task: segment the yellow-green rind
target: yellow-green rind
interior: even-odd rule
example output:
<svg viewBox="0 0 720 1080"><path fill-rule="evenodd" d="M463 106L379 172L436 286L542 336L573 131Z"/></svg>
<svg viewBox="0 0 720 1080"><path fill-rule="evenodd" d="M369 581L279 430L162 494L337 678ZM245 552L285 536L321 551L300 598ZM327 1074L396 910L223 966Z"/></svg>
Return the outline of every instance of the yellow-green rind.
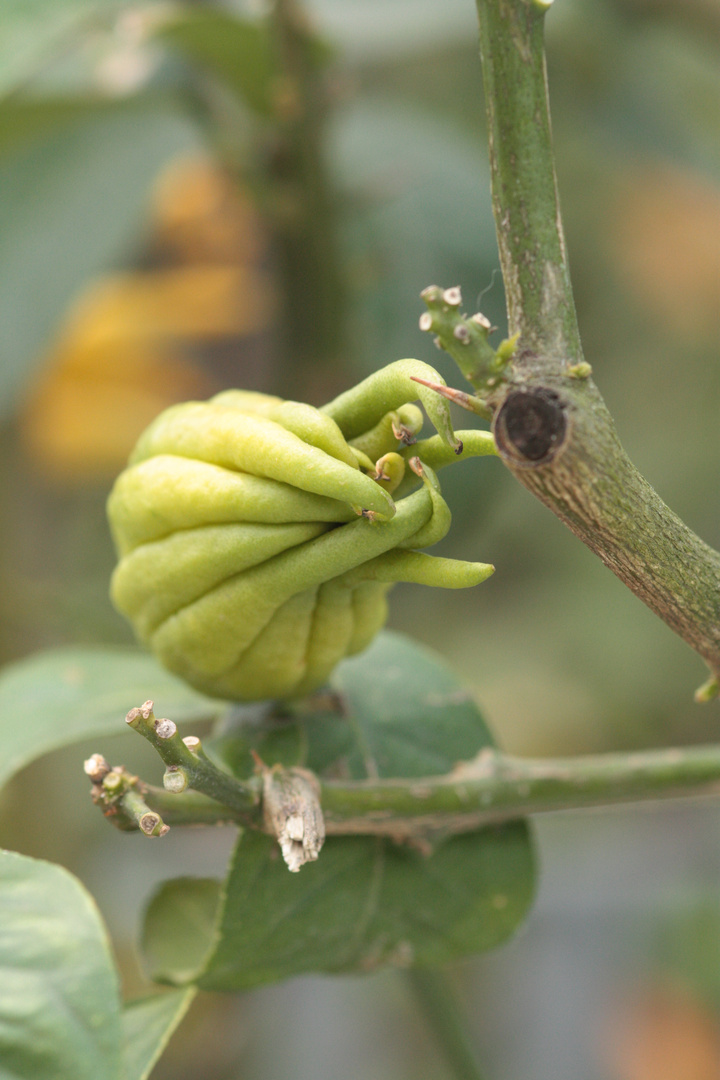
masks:
<svg viewBox="0 0 720 1080"><path fill-rule="evenodd" d="M208 402L192 402L167 409L143 434L108 500L108 514L120 560L110 588L114 603L164 665L207 694L241 701L293 697L321 687L340 660L366 647L387 619L387 593L398 580L459 589L476 584L492 573L492 566L428 557L415 549L433 544L446 535L451 519L433 470L453 460L458 446L444 400L411 380L414 374L438 382L438 373L416 361L400 361L322 409L249 391L227 391ZM405 446L420 432L422 413L409 399L421 399L440 434L415 446ZM491 452L484 432L482 436L466 455ZM395 505L390 493L415 489ZM412 460L419 450L424 464Z"/></svg>

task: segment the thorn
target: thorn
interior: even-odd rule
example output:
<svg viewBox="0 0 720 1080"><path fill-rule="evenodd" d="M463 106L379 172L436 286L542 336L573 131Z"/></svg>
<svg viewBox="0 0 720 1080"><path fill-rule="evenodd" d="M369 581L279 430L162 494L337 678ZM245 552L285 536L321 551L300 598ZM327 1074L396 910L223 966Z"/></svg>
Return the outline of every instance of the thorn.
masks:
<svg viewBox="0 0 720 1080"><path fill-rule="evenodd" d="M269 768L254 748L250 748L250 753L254 763L255 772L262 775L268 772Z"/></svg>
<svg viewBox="0 0 720 1080"><path fill-rule="evenodd" d="M426 386L451 401L465 409L479 415L483 415L478 408L479 403L477 398L473 395L444 385L432 382L416 376L411 376L412 380Z"/></svg>

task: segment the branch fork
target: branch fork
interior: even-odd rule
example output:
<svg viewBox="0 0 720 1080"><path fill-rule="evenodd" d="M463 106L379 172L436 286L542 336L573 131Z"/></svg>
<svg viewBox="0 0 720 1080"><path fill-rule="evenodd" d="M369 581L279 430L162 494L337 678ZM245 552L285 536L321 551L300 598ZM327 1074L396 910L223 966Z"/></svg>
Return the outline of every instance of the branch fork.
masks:
<svg viewBox="0 0 720 1080"><path fill-rule="evenodd" d="M375 835L427 851L444 838L539 813L681 796L720 794L720 745L622 754L605 754L563 759L518 759L486 746L473 761L461 762L447 775L348 781L322 780L302 767L268 766L256 757L256 776L241 781L220 770L204 752L198 738L180 739L176 730L162 738L156 728L168 733L173 722L154 719L151 701L129 713L130 723L153 743L167 766L166 777L183 774L182 783L164 781L164 788L152 787L119 766L111 768L100 753L90 756L83 768L93 782L92 798L117 827L155 837L166 835L171 824L235 824L264 831L278 840L285 862L292 873L319 857L326 835Z"/></svg>

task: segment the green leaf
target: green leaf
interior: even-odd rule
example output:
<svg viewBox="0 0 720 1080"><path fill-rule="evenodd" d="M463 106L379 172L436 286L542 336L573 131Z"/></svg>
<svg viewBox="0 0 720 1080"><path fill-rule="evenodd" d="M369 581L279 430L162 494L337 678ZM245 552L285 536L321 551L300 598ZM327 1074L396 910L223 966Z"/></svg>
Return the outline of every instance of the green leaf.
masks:
<svg viewBox="0 0 720 1080"><path fill-rule="evenodd" d="M206 989L237 990L311 971L364 971L386 964L438 965L488 949L508 938L522 921L532 900L534 885L533 855L526 824L519 822L452 837L428 853L373 837L330 837L317 860L294 875L287 871L274 840L249 830L240 837L224 890L216 942L202 975L185 974ZM366 775L419 777L450 771L458 760L470 759L492 740L469 693L438 657L398 634L383 633L364 654L340 664L331 683L342 704L341 709L278 722L260 735L251 720L224 736L223 757L246 764L251 745L267 763L287 758L288 748L296 746L302 762L317 771L360 778ZM177 907L186 884L179 882L152 903L153 922L146 925L145 946L157 975L182 979L183 952L182 935L157 941L158 927L173 920L169 899ZM292 739L292 724L302 725L303 738Z"/></svg>
<svg viewBox="0 0 720 1080"><path fill-rule="evenodd" d="M196 994L195 989L172 991L128 1003L122 1013L124 1034L124 1080L146 1080L174 1032L184 1017Z"/></svg>
<svg viewBox="0 0 720 1080"><path fill-rule="evenodd" d="M153 178L172 156L197 145L192 127L175 112L155 106L145 109L109 109L101 116L93 114L26 144L0 162L0 188L3 192L0 217L0 413L12 409L32 371L45 360L43 351L75 293L89 277L109 267L126 251L141 228Z"/></svg>
<svg viewBox="0 0 720 1080"><path fill-rule="evenodd" d="M0 786L29 762L58 747L70 744L88 736L116 734L124 730L124 717L128 710L150 698L156 701L159 715L171 715L175 722L204 719L216 716L223 707L222 703L206 698L166 672L147 654L131 649L71 649L45 652L7 667L0 675L0 733L3 749L0 765Z"/></svg>
<svg viewBox="0 0 720 1080"><path fill-rule="evenodd" d="M118 980L104 926L91 897L77 880L63 868L9 852L0 852L0 1075L8 1080L118 1080L121 1076L121 1030Z"/></svg>
<svg viewBox="0 0 720 1080"><path fill-rule="evenodd" d="M474 757L483 747L492 744L491 735L471 695L436 654L401 635L387 632L380 634L366 652L339 665L330 683L338 698L327 697L327 707L308 712L304 705L282 707L278 713L262 716L262 706L233 707L224 719L222 735L205 747L224 761L240 778L250 775L254 769L253 750L266 764L304 765L320 775L341 761L343 776L358 779L368 776L424 776L448 772L458 760Z"/></svg>
<svg viewBox="0 0 720 1080"><path fill-rule="evenodd" d="M66 48L83 27L93 27L94 20L120 8L121 0L3 0L0 10L0 92L4 92L32 76L51 58Z"/></svg>
<svg viewBox="0 0 720 1080"><path fill-rule="evenodd" d="M457 761L471 759L485 746L492 745L492 738L483 718L469 691L438 655L400 634L386 632L379 635L366 652L341 664L331 683L342 699L346 720L335 721L335 726L346 731L348 744L343 753L343 764L349 776L358 780L372 774L381 777L417 777L444 773L451 770ZM327 760L324 742L329 719L323 714L306 719L309 748L307 762L309 768L322 772L334 763Z"/></svg>
<svg viewBox="0 0 720 1080"><path fill-rule="evenodd" d="M204 67L219 79L254 111L264 116L271 114L273 85L278 73L268 25L241 19L216 9L207 8L203 10L186 10L176 17L163 22L156 38L180 53L187 59Z"/></svg>
<svg viewBox="0 0 720 1080"><path fill-rule="evenodd" d="M195 979L202 971L212 943L220 899L221 884L213 879L191 878L187 877L164 882L152 898L146 912L143 934L143 946L148 965L156 981L177 984L187 983Z"/></svg>
<svg viewBox="0 0 720 1080"><path fill-rule="evenodd" d="M15 96L0 101L0 156L4 158L26 144L89 120L103 120L122 114L131 114L138 116L144 109L153 108L163 100L158 96L142 95L137 94L130 98L110 98L94 94L86 94L41 97Z"/></svg>
<svg viewBox="0 0 720 1080"><path fill-rule="evenodd" d="M257 833L247 833L240 839L228 881L218 944L198 985L211 990L237 990L311 971L338 972L368 971L384 965L441 965L493 947L509 937L525 916L532 897L532 858L526 829L523 822L451 838L429 855L373 837L329 838L317 862L308 865L297 875L289 874L272 839Z"/></svg>

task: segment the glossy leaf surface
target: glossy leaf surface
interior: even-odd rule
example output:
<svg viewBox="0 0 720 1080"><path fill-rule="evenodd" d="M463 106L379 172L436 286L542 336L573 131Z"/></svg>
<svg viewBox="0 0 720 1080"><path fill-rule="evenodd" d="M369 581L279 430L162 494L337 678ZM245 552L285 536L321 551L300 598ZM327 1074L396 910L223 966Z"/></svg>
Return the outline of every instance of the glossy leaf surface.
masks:
<svg viewBox="0 0 720 1080"><path fill-rule="evenodd" d="M521 922L532 900L534 875L532 851L526 824L519 822L450 838L429 853L374 837L330 837L317 860L296 874L288 873L274 840L249 830L239 840L224 891L216 940L198 984L208 989L235 990L311 971L367 971L386 964L435 966L488 949L508 938ZM222 754L242 769L247 765L251 746L268 762L303 763L320 772L359 778L370 775L419 777L450 771L458 760L471 758L492 741L481 715L465 689L439 658L400 635L382 633L367 652L340 665L332 681L342 709L277 721L273 730L262 733L249 720L224 736ZM160 947L157 927L172 921L185 885L180 881L151 905L152 921L146 927L146 951L163 962L154 969L163 979L180 982L188 977L179 933L173 943L165 933Z"/></svg>
<svg viewBox="0 0 720 1080"><path fill-rule="evenodd" d="M61 867L10 852L0 852L0 1077L17 1080L121 1080L121 1035L119 990L117 975L103 923L91 897L74 877Z"/></svg>
<svg viewBox="0 0 720 1080"><path fill-rule="evenodd" d="M150 698L155 699L159 715L169 715L177 722L212 718L223 708L222 704L205 698L165 671L147 654L131 649L114 648L82 649L69 648L41 653L7 667L0 673L0 732L2 736L3 754L0 763L0 785L25 765L52 750L90 736L117 734L124 730L124 717L130 708Z"/></svg>

